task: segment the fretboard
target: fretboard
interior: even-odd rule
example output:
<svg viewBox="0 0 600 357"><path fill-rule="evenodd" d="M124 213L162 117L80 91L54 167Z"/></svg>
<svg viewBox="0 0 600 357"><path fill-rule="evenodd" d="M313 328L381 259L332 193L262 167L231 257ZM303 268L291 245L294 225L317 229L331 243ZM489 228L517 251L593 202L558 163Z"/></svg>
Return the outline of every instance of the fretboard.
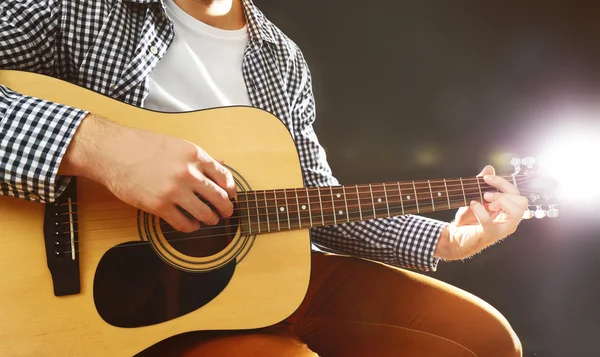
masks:
<svg viewBox="0 0 600 357"><path fill-rule="evenodd" d="M250 191L238 193L236 215L240 220L242 234L255 234L319 226L325 226L395 216L453 209L469 205L470 201L474 200L484 203L483 194L487 191L497 192L496 189L486 184L481 177L467 178L352 185L321 187Z"/></svg>

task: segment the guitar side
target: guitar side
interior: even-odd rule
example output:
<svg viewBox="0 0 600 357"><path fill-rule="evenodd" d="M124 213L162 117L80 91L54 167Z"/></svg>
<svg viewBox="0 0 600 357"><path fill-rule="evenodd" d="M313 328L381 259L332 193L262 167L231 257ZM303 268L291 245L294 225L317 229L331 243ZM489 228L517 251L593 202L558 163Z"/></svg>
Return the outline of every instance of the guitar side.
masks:
<svg viewBox="0 0 600 357"><path fill-rule="evenodd" d="M0 197L0 279L0 355L5 356L80 356L130 356L170 336L193 330L256 328L271 325L288 317L301 302L307 289L310 271L310 242L307 229L302 229L257 236L251 250L237 266L229 284L214 300L199 309L174 319L150 326L132 328L116 327L105 322L97 312L93 292L94 279L99 262L109 249L122 243L140 240L136 210L119 201L101 186L89 180L80 179L78 183L79 235L81 293L59 297L54 296L51 277L47 266L43 232L44 205L6 197ZM301 170L295 145L284 125L275 117L261 110L247 107L235 107L174 114L161 113L137 108L56 79L20 71L0 71L0 83L18 92L88 110L122 124L178 137L198 144L212 156L239 172L252 190L303 187ZM110 227L102 226L117 217L106 215L109 210L120 213L119 224Z"/></svg>

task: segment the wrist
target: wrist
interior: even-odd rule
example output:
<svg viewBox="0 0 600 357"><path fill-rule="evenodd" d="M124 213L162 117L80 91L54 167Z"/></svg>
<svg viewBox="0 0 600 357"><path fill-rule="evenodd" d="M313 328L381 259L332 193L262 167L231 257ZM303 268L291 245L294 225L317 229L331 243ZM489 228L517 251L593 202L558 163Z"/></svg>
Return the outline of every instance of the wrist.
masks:
<svg viewBox="0 0 600 357"><path fill-rule="evenodd" d="M82 121L77 131L73 137L61 162L59 169L58 174L64 176L80 176L89 178L101 182L105 166L103 157L106 151L103 147L105 141L113 135L110 131L110 126L115 125L107 120L92 114L88 114Z"/></svg>
<svg viewBox="0 0 600 357"><path fill-rule="evenodd" d="M443 227L438 238L436 246L434 252L433 257L445 260L452 260L451 255L452 248L450 242L451 244L451 227L454 223L451 223Z"/></svg>

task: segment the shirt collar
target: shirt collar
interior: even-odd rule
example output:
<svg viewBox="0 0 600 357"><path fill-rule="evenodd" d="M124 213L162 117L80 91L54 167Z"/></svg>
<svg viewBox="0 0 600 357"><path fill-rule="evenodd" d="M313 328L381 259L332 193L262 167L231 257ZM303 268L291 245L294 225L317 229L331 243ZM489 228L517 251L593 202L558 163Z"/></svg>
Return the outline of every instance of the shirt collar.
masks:
<svg viewBox="0 0 600 357"><path fill-rule="evenodd" d="M242 3L245 15L248 22L248 31L251 40L258 40L258 42L265 41L272 43L276 43L274 35L270 26L268 26L266 18L258 8L253 4L252 0L242 0ZM165 6L162 0L125 0L123 1L140 4L159 4Z"/></svg>

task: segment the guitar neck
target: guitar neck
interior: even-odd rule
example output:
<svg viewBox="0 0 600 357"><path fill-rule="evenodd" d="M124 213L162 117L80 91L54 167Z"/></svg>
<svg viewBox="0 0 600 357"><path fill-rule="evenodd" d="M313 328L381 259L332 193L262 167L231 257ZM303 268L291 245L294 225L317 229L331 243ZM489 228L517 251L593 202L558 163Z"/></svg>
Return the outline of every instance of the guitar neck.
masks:
<svg viewBox="0 0 600 357"><path fill-rule="evenodd" d="M497 192L496 188L486 185L482 177L399 182L321 187L250 191L238 193L237 207L235 215L240 219L242 234L254 234L313 227L333 225L408 214L415 214L454 209L468 205L472 199L484 203L483 194L487 191Z"/></svg>

